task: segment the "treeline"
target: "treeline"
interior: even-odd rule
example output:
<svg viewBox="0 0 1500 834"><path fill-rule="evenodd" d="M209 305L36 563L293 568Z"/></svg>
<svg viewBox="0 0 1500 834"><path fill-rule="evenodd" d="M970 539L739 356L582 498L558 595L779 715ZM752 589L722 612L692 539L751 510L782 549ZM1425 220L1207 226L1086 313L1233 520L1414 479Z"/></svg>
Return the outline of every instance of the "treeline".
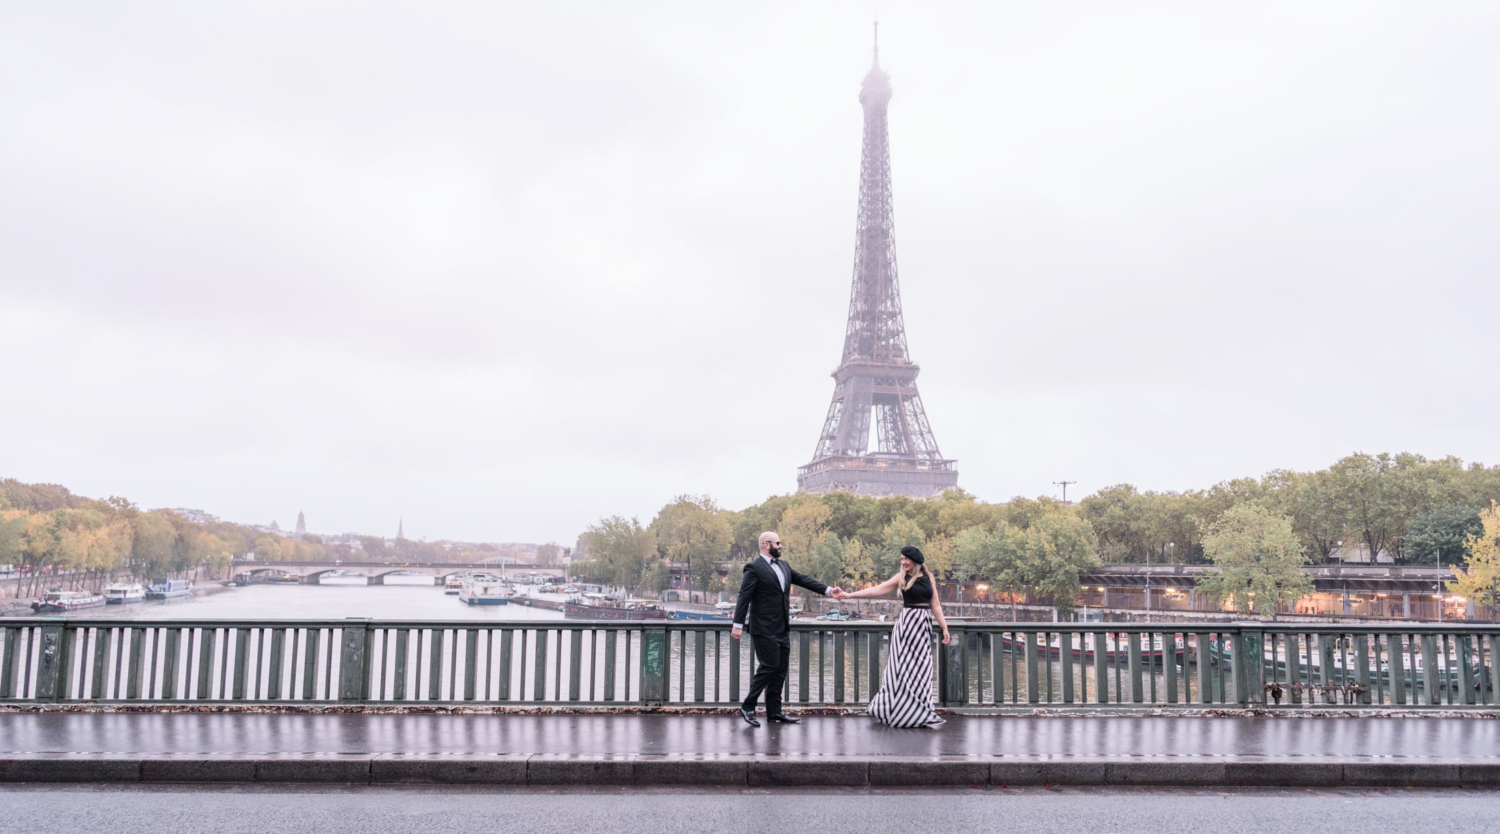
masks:
<svg viewBox="0 0 1500 834"><path fill-rule="evenodd" d="M673 563L686 565L694 588L705 591L732 590L739 574L719 575L723 561L743 561L758 553L758 536L765 530L777 530L784 544L784 557L799 570L826 583L857 587L888 577L897 570L902 546L915 545L923 549L928 567L940 578L990 578L1000 590L1033 589L1066 608L1078 596L1078 575L1097 565L1098 543L1089 525L1073 508L1051 499L1017 499L1007 504L987 504L960 490L951 490L937 498L923 501L900 496L877 498L842 493L781 495L740 511L723 510L706 496L680 496L661 510L648 526L617 516L602 519L580 537L570 574L586 580L656 592L667 588Z"/></svg>
<svg viewBox="0 0 1500 834"><path fill-rule="evenodd" d="M205 570L210 576L226 567L232 559L253 555L259 561L371 560L397 562L474 562L500 554L498 548L487 544L450 551L439 544L398 539L391 543L377 537L361 537L361 549L342 542L325 544L315 535L285 536L227 522L195 524L168 510L142 510L126 499L115 497L102 500L80 496L59 485L23 483L10 478L0 480L0 566L30 567L28 591L59 584L96 587L119 575L144 579L180 576L190 571ZM24 587L18 584L15 595L21 596ZM559 551L553 544L552 557Z"/></svg>
<svg viewBox="0 0 1500 834"><path fill-rule="evenodd" d="M1250 503L1288 519L1309 562L1330 563L1341 548L1346 558L1374 558L1382 553L1398 564L1435 564L1441 553L1445 565L1461 562L1469 555L1468 537L1481 531L1479 513L1500 498L1500 468L1464 463L1454 456L1431 461L1417 454L1353 454L1324 470L1307 473L1278 470L1261 477L1226 481L1205 490L1182 492L1141 492L1127 484L1106 488L1078 502L1079 515L1089 521L1101 541L1100 557L1107 562L1210 562L1204 548L1204 532L1234 506Z"/></svg>
<svg viewBox="0 0 1500 834"><path fill-rule="evenodd" d="M169 511L142 511L125 499L114 497L103 501L75 495L60 485L26 484L7 478L0 481L0 565L30 566L31 591L41 582L75 585L98 585L121 573L143 578L179 576L197 568L221 569L232 556L231 545L213 531L189 522ZM19 596L23 588L18 584L15 595Z"/></svg>
<svg viewBox="0 0 1500 834"><path fill-rule="evenodd" d="M1389 558L1398 563L1464 564L1482 527L1479 513L1500 497L1500 469L1448 458L1429 460L1416 454L1354 454L1316 473L1275 471L1263 477L1228 480L1205 490L1143 493L1127 483L1105 488L1070 506L1046 497L988 504L958 489L926 501L899 496L877 498L846 493L783 495L738 511L722 509L706 496L680 496L661 510L648 526L617 516L603 519L580 536L571 573L583 579L651 591L665 589L673 562L688 566L693 586L704 591L732 590L738 576L720 577L719 565L753 557L761 531L776 530L787 547L787 558L800 570L831 584L864 584L894 574L902 545L922 546L929 566L939 577L989 582L997 593L1032 593L1066 610L1081 592L1077 577L1102 563L1209 563L1235 568L1211 592L1238 605L1248 599L1281 600L1306 590L1299 580L1301 565L1347 559ZM1257 585L1236 579L1239 575L1263 577Z"/></svg>

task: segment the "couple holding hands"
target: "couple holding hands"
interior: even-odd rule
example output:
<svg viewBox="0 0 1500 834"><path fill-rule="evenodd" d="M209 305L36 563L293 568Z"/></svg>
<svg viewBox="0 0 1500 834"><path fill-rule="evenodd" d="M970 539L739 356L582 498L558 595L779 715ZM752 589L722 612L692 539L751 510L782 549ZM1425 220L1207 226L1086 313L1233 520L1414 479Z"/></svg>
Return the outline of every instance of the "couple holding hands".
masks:
<svg viewBox="0 0 1500 834"><path fill-rule="evenodd" d="M910 545L901 549L900 572L875 587L850 593L801 574L781 560L782 546L778 533L767 531L759 536L760 556L745 565L730 635L740 640L747 624L759 664L738 715L754 728L761 725L754 715L757 702L764 691L768 721L794 724L800 721L782 712L781 696L790 663L790 585L797 585L838 600L878 597L899 590L904 606L891 634L888 659L878 690L868 708L869 715L893 727L935 727L943 723L933 707L933 652L931 642L931 622L935 618L946 645L950 638L932 575L925 569L922 551Z"/></svg>

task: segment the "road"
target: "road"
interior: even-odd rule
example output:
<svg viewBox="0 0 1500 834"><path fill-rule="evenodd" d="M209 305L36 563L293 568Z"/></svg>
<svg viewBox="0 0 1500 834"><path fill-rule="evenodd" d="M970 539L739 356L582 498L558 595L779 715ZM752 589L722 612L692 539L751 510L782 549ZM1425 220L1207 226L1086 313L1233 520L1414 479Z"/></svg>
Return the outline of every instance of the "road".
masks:
<svg viewBox="0 0 1500 834"><path fill-rule="evenodd" d="M515 832L522 834L723 834L801 832L825 834L931 831L935 834L1076 832L1089 831L1182 834L1288 831L1304 834L1398 830L1405 834L1491 830L1499 797L1493 793L1466 791L1243 791L1034 789L810 790L708 790L598 789L544 791L530 790L241 788L237 789L44 787L0 788L0 834L92 834L156 834L167 831L201 834L300 834L376 834L380 832Z"/></svg>
<svg viewBox="0 0 1500 834"><path fill-rule="evenodd" d="M895 730L858 717L806 717L799 726L768 725L753 730L732 716L618 715L307 715L154 713L0 713L0 752L47 753L411 753L488 754L500 753L610 755L648 754L830 756L944 756L985 755L1068 757L1114 756L1185 757L1359 757L1480 760L1500 758L1500 721L1471 718L1437 718L1033 717L953 716L941 730Z"/></svg>

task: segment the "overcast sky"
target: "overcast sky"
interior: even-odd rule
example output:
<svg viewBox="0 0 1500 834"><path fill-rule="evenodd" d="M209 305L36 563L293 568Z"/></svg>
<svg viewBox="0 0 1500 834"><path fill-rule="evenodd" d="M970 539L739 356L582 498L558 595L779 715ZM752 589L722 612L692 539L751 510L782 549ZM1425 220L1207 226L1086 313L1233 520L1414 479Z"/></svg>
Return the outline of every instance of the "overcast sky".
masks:
<svg viewBox="0 0 1500 834"><path fill-rule="evenodd" d="M899 261L908 336L935 436L968 490L987 500L1057 493L1052 481L1076 480L1075 496L1118 482L1176 491L1278 468L1318 469L1353 451L1408 451L1500 463L1496 260L1500 252L1500 3L1037 3L1033 2L591 3L0 2L0 475L288 527L302 509L312 531L394 534L399 516L409 537L566 543L601 514L651 515L678 492L707 493L733 509L793 490L828 409L847 316L862 126L857 89L870 63L870 19L881 16L881 58L895 89L890 118Z"/></svg>

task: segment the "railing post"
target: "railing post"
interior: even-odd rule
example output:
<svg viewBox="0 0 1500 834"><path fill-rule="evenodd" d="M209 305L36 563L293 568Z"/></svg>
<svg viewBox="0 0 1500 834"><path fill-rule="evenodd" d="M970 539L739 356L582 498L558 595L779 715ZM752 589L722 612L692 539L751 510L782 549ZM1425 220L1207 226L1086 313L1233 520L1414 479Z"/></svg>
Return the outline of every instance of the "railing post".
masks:
<svg viewBox="0 0 1500 834"><path fill-rule="evenodd" d="M1144 703L1140 633L1136 631L1131 631L1127 634L1128 666L1130 683L1131 703Z"/></svg>
<svg viewBox="0 0 1500 834"><path fill-rule="evenodd" d="M1110 703L1108 664L1107 633L1101 631L1092 632L1092 648L1094 655L1095 687L1095 704L1106 704Z"/></svg>
<svg viewBox="0 0 1500 834"><path fill-rule="evenodd" d="M1429 633L1421 635L1421 651L1423 663L1423 690L1425 702L1429 705L1439 705L1441 701L1438 685L1438 678L1441 673L1438 667L1435 635Z"/></svg>
<svg viewBox="0 0 1500 834"><path fill-rule="evenodd" d="M345 621L343 628L343 646L340 664L340 679L338 699L341 703L362 703L367 695L366 689L368 657L368 632L371 620L351 619Z"/></svg>
<svg viewBox="0 0 1500 834"><path fill-rule="evenodd" d="M940 688L940 702L945 706L961 706L966 704L968 691L966 677L966 667L964 653L967 635L961 629L949 632L953 642L946 645L939 642L941 663Z"/></svg>
<svg viewBox="0 0 1500 834"><path fill-rule="evenodd" d="M1037 654L1038 650L1039 634L1029 631L1026 635L1026 643L1025 658L1027 677L1026 689L1027 693L1027 701L1030 705L1039 703L1040 697L1038 674L1038 659Z"/></svg>
<svg viewBox="0 0 1500 834"><path fill-rule="evenodd" d="M1265 683L1264 632L1254 629L1240 631L1234 656L1236 675L1237 701L1241 706L1262 705L1266 702Z"/></svg>
<svg viewBox="0 0 1500 834"><path fill-rule="evenodd" d="M1370 669L1369 644L1372 635L1364 634L1355 634L1351 636L1355 644L1356 684L1359 688L1357 703L1364 705L1372 704L1372 679ZM1376 653L1378 657L1378 639L1376 645Z"/></svg>
<svg viewBox="0 0 1500 834"><path fill-rule="evenodd" d="M1489 693L1490 698L1489 703L1494 704L1500 704L1500 658L1497 658L1497 652L1500 652L1500 635L1490 634L1488 638L1488 647L1490 682Z"/></svg>
<svg viewBox="0 0 1500 834"><path fill-rule="evenodd" d="M642 629L641 667L639 693L641 706L660 706L666 701L667 632L664 626L651 627L647 626Z"/></svg>
<svg viewBox="0 0 1500 834"><path fill-rule="evenodd" d="M64 674L69 667L69 652L65 649L63 637L63 624L42 626L40 638L40 655L37 674L36 696L35 700L39 702L55 702L67 694L62 691L66 685Z"/></svg>

